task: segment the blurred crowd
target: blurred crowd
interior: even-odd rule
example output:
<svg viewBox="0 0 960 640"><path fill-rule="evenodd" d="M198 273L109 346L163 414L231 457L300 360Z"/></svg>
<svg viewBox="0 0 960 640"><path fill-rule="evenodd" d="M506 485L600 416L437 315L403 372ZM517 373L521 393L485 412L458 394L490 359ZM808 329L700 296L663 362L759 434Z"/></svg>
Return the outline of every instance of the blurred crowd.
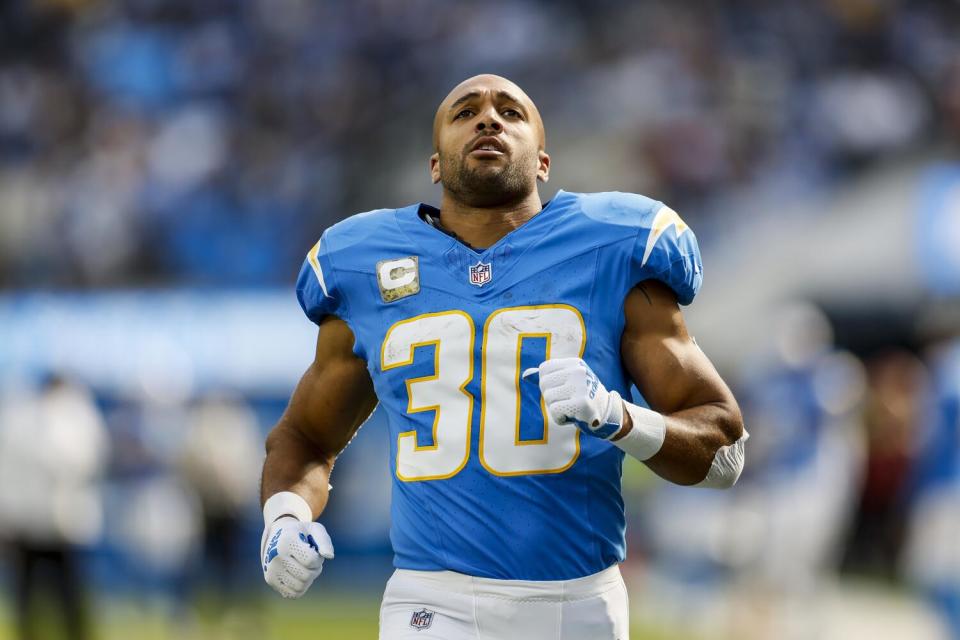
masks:
<svg viewBox="0 0 960 640"><path fill-rule="evenodd" d="M960 138L960 7L948 0L777 0L616 2L493 0L488 2L249 0L7 0L0 10L0 288L169 284L245 286L290 283L301 257L326 225L357 211L436 198L426 173L432 111L449 88L471 73L490 71L508 75L525 87L544 112L557 184L567 189L641 191L669 202L697 224L727 223L732 212L756 207L776 216L781 204L855 174L867 166L935 145L954 151Z"/></svg>
<svg viewBox="0 0 960 640"><path fill-rule="evenodd" d="M51 619L63 631L56 636L80 640L99 636L105 613L98 592L104 590L143 613L156 612L175 622L183 638L199 625L199 606L206 595L215 623L226 624L246 606L246 635L235 631L231 637L258 637L257 617L245 595L258 571L250 551L256 547L258 516L257 487L263 437L258 417L241 398L211 394L182 405L97 397L80 382L52 374L34 385L6 386L0 396L0 546L4 551L10 609L19 639L49 637Z"/></svg>

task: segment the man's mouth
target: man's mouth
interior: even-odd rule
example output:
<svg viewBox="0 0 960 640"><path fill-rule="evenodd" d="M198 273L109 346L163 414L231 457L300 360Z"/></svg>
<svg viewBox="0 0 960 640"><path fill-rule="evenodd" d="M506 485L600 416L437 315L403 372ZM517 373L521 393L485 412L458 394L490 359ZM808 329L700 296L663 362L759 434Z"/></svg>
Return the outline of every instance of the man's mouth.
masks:
<svg viewBox="0 0 960 640"><path fill-rule="evenodd" d="M498 157L502 155L506 152L506 148L501 141L494 137L486 136L477 140L472 147L468 155L476 157Z"/></svg>

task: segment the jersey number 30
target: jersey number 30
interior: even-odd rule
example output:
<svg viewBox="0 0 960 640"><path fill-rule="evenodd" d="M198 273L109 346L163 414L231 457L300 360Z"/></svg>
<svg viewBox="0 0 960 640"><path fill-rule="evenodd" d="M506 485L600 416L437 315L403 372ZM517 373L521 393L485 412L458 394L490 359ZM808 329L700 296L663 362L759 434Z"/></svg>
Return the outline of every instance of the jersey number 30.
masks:
<svg viewBox="0 0 960 640"><path fill-rule="evenodd" d="M562 472L571 466L579 455L579 431L575 426L557 423L549 419L541 401L543 420L543 438L534 440L520 438L521 403L520 386L521 349L524 338L546 339L546 357L583 357L586 333L582 315L573 307L560 304L504 308L492 312L483 326L481 356L479 461L488 471L496 475L505 476ZM413 364L415 350L420 347L434 346L434 374L405 380L409 413L433 412L432 444L420 445L415 430L399 433L397 445L396 472L399 479L405 481L437 480L453 477L466 465L469 458L475 398L466 388L473 378L476 329L472 318L462 310L422 314L396 323L387 330L381 349L381 369L385 371Z"/></svg>

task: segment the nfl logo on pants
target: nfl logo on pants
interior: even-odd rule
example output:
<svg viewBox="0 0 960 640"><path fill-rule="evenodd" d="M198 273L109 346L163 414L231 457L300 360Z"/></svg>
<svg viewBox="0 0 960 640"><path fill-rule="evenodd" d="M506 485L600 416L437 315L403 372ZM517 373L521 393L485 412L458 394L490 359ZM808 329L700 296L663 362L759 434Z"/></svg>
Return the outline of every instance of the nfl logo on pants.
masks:
<svg viewBox="0 0 960 640"><path fill-rule="evenodd" d="M415 628L419 631L430 627L435 613L425 608L414 612L411 619L410 626Z"/></svg>
<svg viewBox="0 0 960 640"><path fill-rule="evenodd" d="M483 263L478 260L478 263L469 267L469 275L471 284L481 287L492 280L492 270L491 263Z"/></svg>

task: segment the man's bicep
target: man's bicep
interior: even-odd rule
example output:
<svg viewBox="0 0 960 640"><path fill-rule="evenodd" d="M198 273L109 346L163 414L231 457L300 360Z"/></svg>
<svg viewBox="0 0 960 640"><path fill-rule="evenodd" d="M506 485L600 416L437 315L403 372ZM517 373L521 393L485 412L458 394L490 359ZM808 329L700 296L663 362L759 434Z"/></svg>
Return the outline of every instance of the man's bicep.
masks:
<svg viewBox="0 0 960 640"><path fill-rule="evenodd" d="M631 290L625 301L625 328L621 343L621 356L631 378L653 410L667 414L711 402L724 402L732 400L732 394L710 361L688 333L676 296L670 288L656 280L647 280Z"/></svg>
<svg viewBox="0 0 960 640"><path fill-rule="evenodd" d="M329 316L321 322L314 361L305 373L296 387L281 423L288 428L294 428L315 447L327 453L335 454L345 447L359 427L375 408L377 401L372 382L364 362L353 353L354 336L347 324L334 316Z"/></svg>

